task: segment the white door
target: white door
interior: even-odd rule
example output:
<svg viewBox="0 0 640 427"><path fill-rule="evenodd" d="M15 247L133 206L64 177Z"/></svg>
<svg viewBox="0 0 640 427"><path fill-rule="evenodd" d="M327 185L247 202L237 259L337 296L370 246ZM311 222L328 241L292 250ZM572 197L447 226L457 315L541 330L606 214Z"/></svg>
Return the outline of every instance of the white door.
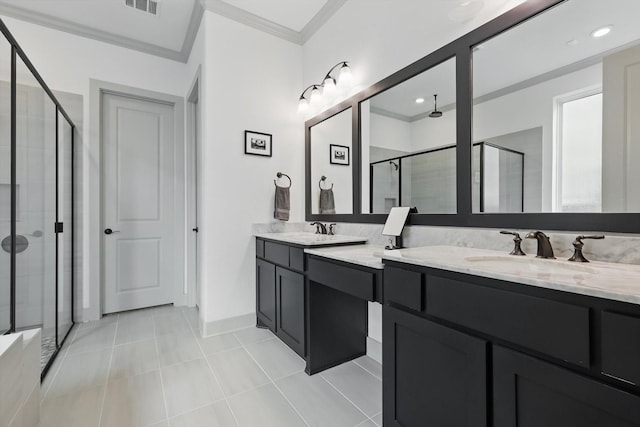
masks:
<svg viewBox="0 0 640 427"><path fill-rule="evenodd" d="M104 94L102 104L103 184L103 241L104 313L108 313L169 303L173 302L176 262L172 254L175 242L174 229L174 151L175 143L173 106L161 103L109 94Z"/></svg>

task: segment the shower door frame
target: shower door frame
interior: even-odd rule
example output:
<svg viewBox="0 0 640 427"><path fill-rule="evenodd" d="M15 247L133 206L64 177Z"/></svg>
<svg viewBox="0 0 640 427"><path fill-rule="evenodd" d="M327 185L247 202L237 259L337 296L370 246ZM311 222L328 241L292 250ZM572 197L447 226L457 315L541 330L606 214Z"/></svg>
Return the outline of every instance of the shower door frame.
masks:
<svg viewBox="0 0 640 427"><path fill-rule="evenodd" d="M10 227L11 244L10 253L10 324L9 329L5 334L15 333L16 329L16 243L17 231L16 227L17 215L17 77L18 57L31 73L47 96L56 105L55 127L56 131L55 142L55 165L56 175L55 190L56 222L52 224L54 228L56 245L55 253L55 327L56 349L41 372L41 379L43 379L69 335L75 324L75 201L75 138L76 126L10 32L4 22L0 18L0 30L11 47L11 87L10 123L11 187L10 210L11 214ZM70 295L71 325L60 341L59 332L59 265L58 261L60 253L59 242L59 235L64 232L65 227L70 234L70 249L71 253L70 264ZM59 209L59 185L61 177L59 168L60 160L60 142L59 125L60 115L62 115L71 128L70 143L71 163L70 161L71 177L70 224L65 224L61 221Z"/></svg>

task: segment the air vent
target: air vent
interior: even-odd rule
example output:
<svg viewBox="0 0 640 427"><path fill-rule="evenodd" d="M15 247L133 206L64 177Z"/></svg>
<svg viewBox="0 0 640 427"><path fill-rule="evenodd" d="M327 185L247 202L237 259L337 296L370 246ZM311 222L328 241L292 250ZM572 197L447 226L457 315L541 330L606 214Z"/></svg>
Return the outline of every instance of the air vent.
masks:
<svg viewBox="0 0 640 427"><path fill-rule="evenodd" d="M153 0L125 0L125 5L134 9L151 14L151 15L158 16L158 2Z"/></svg>

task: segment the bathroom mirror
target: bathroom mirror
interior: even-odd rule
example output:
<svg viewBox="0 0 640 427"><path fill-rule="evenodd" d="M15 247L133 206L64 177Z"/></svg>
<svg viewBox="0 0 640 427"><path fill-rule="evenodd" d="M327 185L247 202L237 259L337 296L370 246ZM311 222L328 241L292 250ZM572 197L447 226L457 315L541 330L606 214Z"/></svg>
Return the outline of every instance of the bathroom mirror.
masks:
<svg viewBox="0 0 640 427"><path fill-rule="evenodd" d="M472 194L473 213L587 213L613 213L640 212L640 119L640 3L636 0L569 0L473 48L473 143L483 142L491 145L473 147Z"/></svg>
<svg viewBox="0 0 640 427"><path fill-rule="evenodd" d="M331 116L309 128L310 172L308 176L307 190L310 194L311 212L317 215L353 214L353 178L352 115L352 108L347 108L338 113Z"/></svg>
<svg viewBox="0 0 640 427"><path fill-rule="evenodd" d="M362 213L388 214L393 206L415 206L420 214L456 214L456 58L451 58L403 82L360 103L362 184Z"/></svg>

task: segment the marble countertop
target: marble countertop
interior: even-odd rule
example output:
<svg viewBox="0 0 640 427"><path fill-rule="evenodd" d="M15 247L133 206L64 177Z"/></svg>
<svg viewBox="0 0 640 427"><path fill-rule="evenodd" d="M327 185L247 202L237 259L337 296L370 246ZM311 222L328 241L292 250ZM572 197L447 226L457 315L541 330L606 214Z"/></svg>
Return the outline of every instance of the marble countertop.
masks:
<svg viewBox="0 0 640 427"><path fill-rule="evenodd" d="M364 266L376 269L383 269L384 265L381 258L384 251L384 246L380 245L367 245L337 246L339 247L304 249L305 253L322 257Z"/></svg>
<svg viewBox="0 0 640 427"><path fill-rule="evenodd" d="M381 255L384 260L388 260L458 272L540 287L632 303L640 304L640 265L598 262L579 263L558 259L539 259L532 255L524 256L512 256L503 252L471 248L447 246L431 246L429 247L411 248L393 251L385 251Z"/></svg>
<svg viewBox="0 0 640 427"><path fill-rule="evenodd" d="M354 243L365 243L368 239L365 237L342 235L329 235L317 234L309 232L285 232L281 233L263 233L255 234L255 237L278 241L305 246L317 246L341 244Z"/></svg>

